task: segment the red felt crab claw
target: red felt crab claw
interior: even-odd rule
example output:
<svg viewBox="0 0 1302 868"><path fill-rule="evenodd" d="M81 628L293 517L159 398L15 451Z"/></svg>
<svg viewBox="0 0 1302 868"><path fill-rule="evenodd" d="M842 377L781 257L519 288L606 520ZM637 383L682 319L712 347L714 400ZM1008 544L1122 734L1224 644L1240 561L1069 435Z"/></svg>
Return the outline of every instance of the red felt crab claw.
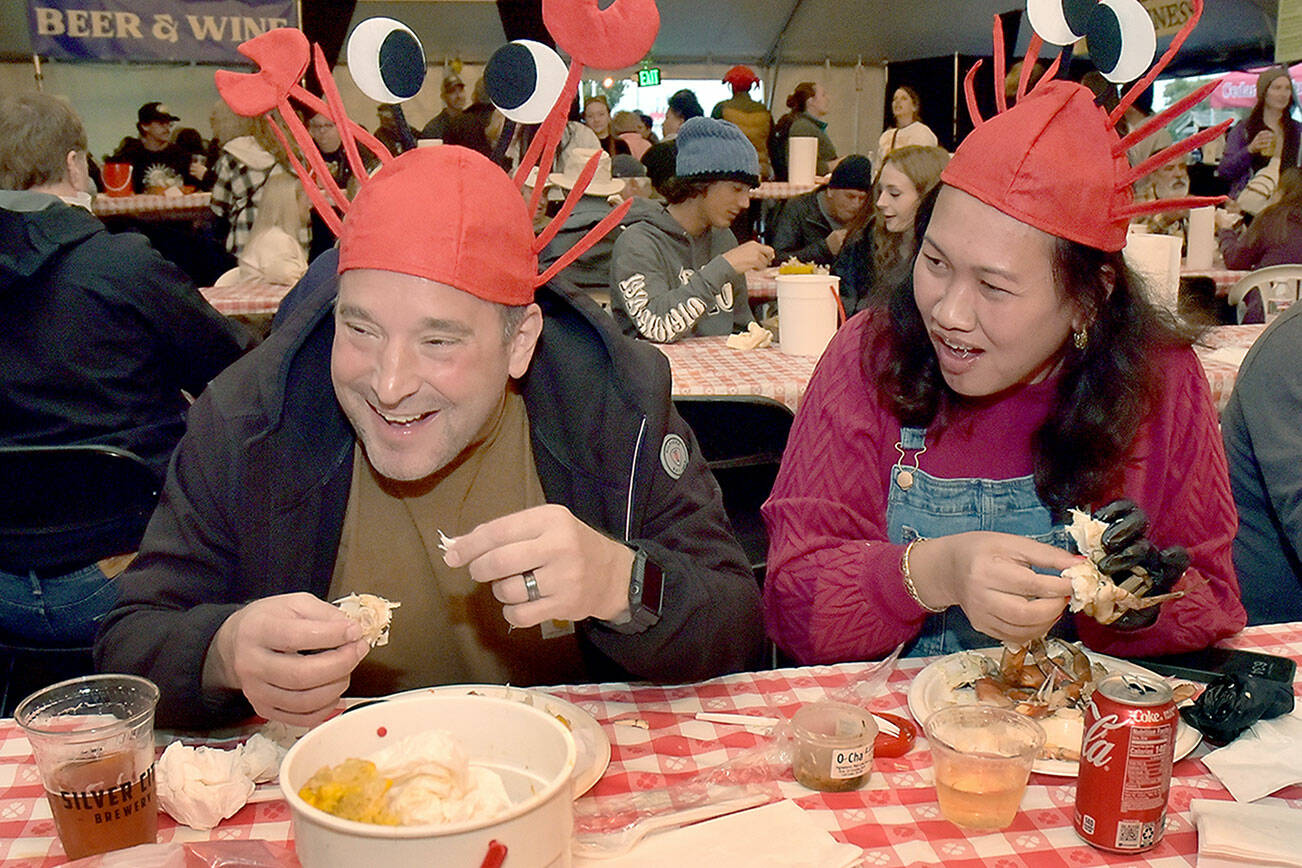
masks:
<svg viewBox="0 0 1302 868"><path fill-rule="evenodd" d="M260 35L239 45L239 52L254 61L260 67L256 73L240 73L223 70L216 71L214 77L219 94L236 114L247 117L255 117L269 112L277 107L304 75L310 59L310 46L307 38L299 29L279 28Z"/></svg>
<svg viewBox="0 0 1302 868"><path fill-rule="evenodd" d="M547 29L560 48L587 67L605 70L618 69L635 64L649 53L658 33L660 19L655 0L615 0L604 10L599 7L599 0L542 0L542 15Z"/></svg>

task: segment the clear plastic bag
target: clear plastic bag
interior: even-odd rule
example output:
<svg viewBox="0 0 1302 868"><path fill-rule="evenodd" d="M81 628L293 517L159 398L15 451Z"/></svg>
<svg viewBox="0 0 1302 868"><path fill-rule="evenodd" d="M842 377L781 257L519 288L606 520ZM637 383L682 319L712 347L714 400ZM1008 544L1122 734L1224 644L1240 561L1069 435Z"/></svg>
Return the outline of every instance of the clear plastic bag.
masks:
<svg viewBox="0 0 1302 868"><path fill-rule="evenodd" d="M301 868L292 846L263 840L226 840L208 842L151 844L141 845L84 858L67 864L64 868Z"/></svg>
<svg viewBox="0 0 1302 868"><path fill-rule="evenodd" d="M714 816L783 799L777 782L791 779L794 739L789 720L775 708L768 715L780 721L753 746L718 764L702 769L667 786L612 796L589 796L575 802L574 840L576 853L592 856L617 855L641 837L643 826L681 825L671 822L671 815L681 815L684 825ZM845 679L843 684L827 687L823 698L865 707L882 692L902 648L902 644L888 657ZM710 805L719 810L711 814Z"/></svg>

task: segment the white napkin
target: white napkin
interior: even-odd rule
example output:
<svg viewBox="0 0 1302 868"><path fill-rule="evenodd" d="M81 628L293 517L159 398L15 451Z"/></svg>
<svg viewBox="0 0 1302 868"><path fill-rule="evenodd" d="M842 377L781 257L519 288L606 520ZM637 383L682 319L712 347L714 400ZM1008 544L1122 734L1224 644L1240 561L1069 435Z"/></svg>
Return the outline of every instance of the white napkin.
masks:
<svg viewBox="0 0 1302 868"><path fill-rule="evenodd" d="M1302 706L1297 706L1290 715L1259 721L1229 745L1211 752L1202 759L1205 764L1239 802L1249 802L1257 800L1291 784L1302 783Z"/></svg>
<svg viewBox="0 0 1302 868"><path fill-rule="evenodd" d="M207 747L188 747L179 742L170 744L156 763L156 781L158 797L162 808L178 822L199 830L207 830L239 811L248 801L258 782L274 779L285 751L272 741L259 734L253 734L245 744L230 750Z"/></svg>
<svg viewBox="0 0 1302 868"><path fill-rule="evenodd" d="M1302 866L1302 827L1297 810L1282 804L1248 804L1219 800L1195 799L1189 804L1197 826L1199 841L1198 868L1221 868L1225 866L1261 865Z"/></svg>
<svg viewBox="0 0 1302 868"><path fill-rule="evenodd" d="M801 808L792 801L785 800L679 829L649 835L627 854L611 859L594 860L575 856L575 868L663 868L668 865L677 868L846 868L862 858L862 851L855 846L836 842L827 831L820 829Z"/></svg>

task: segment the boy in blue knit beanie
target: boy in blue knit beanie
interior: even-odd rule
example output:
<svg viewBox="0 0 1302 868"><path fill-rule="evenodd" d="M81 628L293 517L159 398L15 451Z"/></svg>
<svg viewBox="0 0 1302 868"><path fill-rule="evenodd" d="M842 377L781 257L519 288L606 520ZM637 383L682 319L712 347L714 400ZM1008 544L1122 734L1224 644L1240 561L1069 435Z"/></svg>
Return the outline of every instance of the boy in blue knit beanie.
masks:
<svg viewBox="0 0 1302 868"><path fill-rule="evenodd" d="M738 127L726 121L700 117L684 122L677 135L676 175L663 186L667 204L650 203L626 220L626 227L615 243L612 259L611 311L625 333L665 344L687 336L722 335L744 330L752 320L746 293L745 271L767 267L773 259L773 249L754 240L740 246L729 228L738 215L748 208L750 189L759 185L759 162L755 149Z"/></svg>

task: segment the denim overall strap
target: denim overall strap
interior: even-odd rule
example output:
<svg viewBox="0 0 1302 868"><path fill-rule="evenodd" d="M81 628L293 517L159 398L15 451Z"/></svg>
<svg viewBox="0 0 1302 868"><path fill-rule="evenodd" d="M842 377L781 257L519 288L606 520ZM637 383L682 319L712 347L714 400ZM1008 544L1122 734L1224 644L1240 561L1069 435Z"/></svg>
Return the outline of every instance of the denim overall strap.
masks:
<svg viewBox="0 0 1302 868"><path fill-rule="evenodd" d="M891 468L887 506L887 530L890 541L901 545L919 537L933 538L971 531L994 531L1024 536L1068 549L1068 536L1063 525L1054 526L1050 512L1039 499L1033 475L1003 480L976 478L942 479L917 468L925 445L925 429L902 427L899 447L904 457ZM989 647L997 641L973 628L965 613L957 606L927 617L919 635L906 650L906 655L921 656L950 653L969 648Z"/></svg>

